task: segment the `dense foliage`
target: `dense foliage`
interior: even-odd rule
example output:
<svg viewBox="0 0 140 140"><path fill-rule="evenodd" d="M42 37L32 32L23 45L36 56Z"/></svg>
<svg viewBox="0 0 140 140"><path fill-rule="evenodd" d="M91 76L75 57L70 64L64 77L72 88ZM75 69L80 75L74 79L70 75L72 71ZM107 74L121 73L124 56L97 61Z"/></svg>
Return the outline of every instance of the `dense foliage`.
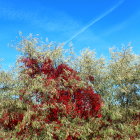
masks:
<svg viewBox="0 0 140 140"><path fill-rule="evenodd" d="M20 125L20 131L16 133L18 134L16 135L22 135L28 131L30 131L26 129L30 129L36 131L37 135L41 135L38 131L43 131L43 128L41 130L39 129L33 129L32 126L34 122L35 121L36 121L42 125L44 128L46 124L50 124L55 121L57 124L63 126L62 122L61 124L61 119L65 117L66 118L73 119L77 117L85 119L86 121L91 117L95 117L95 115L100 118L101 114L98 113L101 107L101 100L99 95L94 93L93 89L87 85L85 88L77 85L81 79L80 78L75 71L67 66L68 65L62 64L60 65L56 68L53 67L53 63L50 59L46 59L39 67L37 60L29 58L23 58L21 61L25 64L26 68L27 69L23 72L29 76L28 78L33 79L37 76L43 74L44 74L42 81L44 81L44 87L46 87L46 92L40 91L42 90L37 87L36 86L32 92L33 93L28 94L28 91L25 90L29 88L26 84L26 87L20 90L21 94L19 98L24 104L28 104L30 108L30 111L34 112L30 117L31 122L27 125L24 121L24 124L18 122L22 122L24 118L24 113L10 112L3 113L1 121L1 123L4 128L5 129L14 130L15 126ZM36 102L39 102L39 104L33 103L31 97L35 98ZM53 92L51 87L52 85L55 90L54 92ZM31 83L28 83L29 87ZM9 121L6 124L5 121ZM47 90L50 86L50 91L49 89ZM60 106L64 106L62 107L60 109ZM11 117L13 118L8 118ZM54 128L56 127L55 125ZM26 124L26 128L25 127Z"/></svg>
<svg viewBox="0 0 140 140"><path fill-rule="evenodd" d="M71 50L69 55L64 52L61 45L53 48L53 44L51 43L47 45L43 44L36 38L28 37L30 38L23 38L18 46L18 49L22 54L20 58L18 59L16 68L12 73L8 73L1 71L0 80L1 103L0 106L0 127L1 131L0 134L2 139L41 139L54 140L52 139L61 140L89 140L94 139L98 140L103 139L122 139L131 140L140 139L140 96L139 92L140 88L140 57L132 52L131 47L123 48L120 52L111 51L111 59L106 63L104 58L97 59L94 52L87 49L83 51L78 58ZM12 98L13 95L19 98Z"/></svg>

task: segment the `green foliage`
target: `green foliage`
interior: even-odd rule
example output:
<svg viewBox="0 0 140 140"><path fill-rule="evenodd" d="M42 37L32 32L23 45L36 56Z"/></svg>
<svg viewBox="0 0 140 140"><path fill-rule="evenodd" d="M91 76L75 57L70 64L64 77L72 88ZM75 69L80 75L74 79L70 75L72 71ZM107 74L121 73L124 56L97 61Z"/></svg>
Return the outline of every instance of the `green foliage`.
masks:
<svg viewBox="0 0 140 140"><path fill-rule="evenodd" d="M58 135L60 140L66 139L69 135L73 136L77 136L79 139L84 140L99 139L103 140L110 139L122 139L126 140L131 139L140 139L140 114L138 116L140 105L140 56L133 53L132 49L129 45L126 47L122 47L120 51L112 49L110 51L111 59L107 62L104 57L97 58L94 51L88 49L84 49L81 53L81 55L77 57L71 49L66 51L63 48L63 44L56 45L52 41L47 45L36 37L30 36L26 38L24 36L17 46L17 50L21 52L21 58L20 56L16 63L16 68L11 73L2 71L0 73L0 116L4 111L11 110L9 111L25 112L25 115L23 123L30 123L30 116L33 112L30 110L30 106L26 104L21 102L17 99L12 99L11 96L14 95L20 95L19 89L26 88L27 94L27 98L36 88L43 92L50 92L55 95L55 81L51 80L52 84L48 88L44 88L42 78L46 76L36 76L33 80L27 75L25 73L30 71L25 71L25 67L19 63L23 56L38 59L38 63L42 63L46 57L51 58L54 62L56 68L61 62L69 65L78 72L83 81L78 83L77 82L77 86L86 87L86 82L98 93L101 95L104 101L104 105L102 108L102 118L95 119L91 118L87 121L76 118L71 121L70 118L63 118L60 122L64 125L61 127L57 124L46 124L43 132L42 133L42 137L39 137L32 132L32 136L29 137L29 139L43 139L52 140L53 138L52 134L55 130L55 134ZM20 129L20 125L17 125L16 130L12 131L6 131L1 128L0 135L4 137L12 136L13 139L16 139L15 134ZM35 128L39 128L42 126L42 122L34 121L33 126ZM90 75L94 76L94 79L89 80L87 77L92 76ZM76 82L72 79L70 84L74 84ZM57 129L54 130L53 126L56 126ZM44 106L44 111L48 107ZM66 55L66 52L70 53ZM65 85L67 83L64 81ZM137 117L134 116L138 115Z"/></svg>

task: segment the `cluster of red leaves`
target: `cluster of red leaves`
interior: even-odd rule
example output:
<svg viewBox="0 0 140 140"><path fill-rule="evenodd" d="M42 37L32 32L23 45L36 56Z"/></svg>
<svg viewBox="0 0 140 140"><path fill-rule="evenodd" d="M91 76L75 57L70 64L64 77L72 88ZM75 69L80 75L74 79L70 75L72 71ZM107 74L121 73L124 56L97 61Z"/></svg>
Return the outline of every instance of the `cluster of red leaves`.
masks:
<svg viewBox="0 0 140 140"><path fill-rule="evenodd" d="M64 79L68 84L71 79L73 79L77 81L75 82L80 82L81 80L79 76L77 75L78 73L69 67L65 64L61 64L56 68L54 68L53 63L53 61L49 59L46 59L43 64L39 66L38 62L34 59L25 58L21 61L26 64L25 65L27 68L27 72L29 68L32 68L32 72L28 73L29 76L34 77L35 75L43 73L44 74L48 76L46 77L48 78L44 79L45 86L47 86L51 85L51 81L53 80L57 83L56 88L56 96L53 96L53 98L48 95L47 96L49 97L45 98L45 93L40 92L37 90L33 93L36 94L37 99L40 100L41 98L41 104L51 104L55 105L57 103L63 103L66 107L66 112L67 116L69 114L73 115L70 113L74 112L73 117L76 117L77 114L79 117L87 119L89 116L93 117L98 116L96 117L101 117L101 114L98 114L101 108L101 98L99 94L95 94L92 88L87 84L86 88L81 87L83 88L76 87L76 83L72 84L74 85L69 84L66 86L63 81ZM53 111L51 110L50 109L50 114L54 115L50 117L54 118L59 118L57 117L60 112L61 111L57 108L56 107ZM91 76L89 76L89 79L91 80L95 79ZM73 93L70 92L70 89L73 88ZM64 88L66 89L61 89L60 86L66 87Z"/></svg>
<svg viewBox="0 0 140 140"><path fill-rule="evenodd" d="M18 113L14 112L12 113L3 113L1 120L0 118L0 123L3 128L7 130L13 130L17 124L23 120L23 114L22 113Z"/></svg>
<svg viewBox="0 0 140 140"><path fill-rule="evenodd" d="M31 117L32 121L36 120L40 122L40 116L43 116L42 112L42 108L44 104L48 105L52 105L55 107L47 109L47 113L43 120L45 124L46 123L50 123L54 121L61 125L63 125L59 122L61 122L60 118L68 116L72 118L79 117L82 119L88 120L89 117L96 117L100 118L101 116L100 112L101 106L101 98L99 94L95 94L92 88L87 83L86 87L78 87L76 84L81 81L80 77L79 77L77 72L72 69L65 64L60 64L56 69L53 65L53 61L50 59L46 59L43 64L38 64L38 60L29 58L25 58L20 61L24 63L26 68L25 71L31 78L33 78L37 75L41 75L43 73L47 77L43 79L44 81L44 87L50 86L52 82L50 81L54 80L56 84L56 95L52 96L51 97L49 93L46 93L48 94L41 92L37 89L33 93L36 98L36 101L40 101L40 104L33 104L31 99L24 96L25 92L26 94L26 89L24 89L20 90L21 95L19 99L25 103L29 103L31 108L34 112L38 112L38 115L33 114ZM11 121L6 127L10 129L12 129L23 119L23 115L22 113L22 118L20 113L20 117L12 120ZM21 131L16 134L19 135L23 135L24 132L28 129L24 127ZM66 107L64 109L60 109L57 105L61 103ZM75 80L76 82L72 84L70 84L70 80ZM94 80L93 76L89 76L89 80ZM68 136L67 140L73 139L72 138L72 136ZM68 84L66 86L64 82L65 80ZM28 127L31 127L32 124L28 124ZM61 89L61 86L65 87L65 89ZM72 89L72 93L71 91L70 89Z"/></svg>

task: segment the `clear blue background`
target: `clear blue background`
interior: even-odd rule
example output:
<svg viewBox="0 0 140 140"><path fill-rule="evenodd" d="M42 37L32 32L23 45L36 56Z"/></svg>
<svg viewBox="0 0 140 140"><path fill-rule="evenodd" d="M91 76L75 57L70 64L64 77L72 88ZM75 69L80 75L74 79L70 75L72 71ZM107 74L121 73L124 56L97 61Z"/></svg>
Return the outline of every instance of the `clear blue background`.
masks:
<svg viewBox="0 0 140 140"><path fill-rule="evenodd" d="M68 40L76 33L88 24L118 3L120 0L0 0L0 58L3 58L5 60L1 63L3 69L8 69L9 66L14 64L16 57L18 53L14 48L10 48L9 45L16 43L16 38L20 30L23 34L26 37L29 33L38 34L45 40L46 36L50 41L54 41L62 43ZM140 52L140 0L125 0L122 4L108 15L100 20L85 31L80 34L72 40L74 47L75 52L79 53L81 49L88 47L96 50L98 56L102 55L106 56L110 55L108 49L114 46L120 49L122 44L126 45L131 42L135 53L139 54ZM67 44L64 48L68 48Z"/></svg>

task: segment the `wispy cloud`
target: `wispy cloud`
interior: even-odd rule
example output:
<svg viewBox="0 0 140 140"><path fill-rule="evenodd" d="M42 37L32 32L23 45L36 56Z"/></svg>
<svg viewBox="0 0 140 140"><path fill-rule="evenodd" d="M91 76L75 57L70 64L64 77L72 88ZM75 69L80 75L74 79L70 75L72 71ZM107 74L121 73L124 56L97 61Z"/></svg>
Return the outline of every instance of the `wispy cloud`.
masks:
<svg viewBox="0 0 140 140"><path fill-rule="evenodd" d="M33 13L28 13L21 10L17 10L13 8L0 8L0 17L3 18L10 20L27 20L35 18L35 14Z"/></svg>
<svg viewBox="0 0 140 140"><path fill-rule="evenodd" d="M128 27L129 26L130 26L134 23L135 23L136 20L139 19L140 15L140 11L139 11L135 13L134 14L123 21L107 29L103 32L102 33L100 36L103 36L101 37L106 36L107 36L112 34L116 32L118 32Z"/></svg>
<svg viewBox="0 0 140 140"><path fill-rule="evenodd" d="M120 1L110 9L101 15L97 18L93 20L92 19L92 23L91 21L88 25L85 26L75 34L69 39L68 40L64 42L64 45L68 44L68 43L74 39L80 34L82 33L90 27L105 17L111 13L121 5L122 5L123 2L124 4L124 0L122 0Z"/></svg>
<svg viewBox="0 0 140 140"><path fill-rule="evenodd" d="M42 11L36 11L34 12L29 10L17 9L10 7L0 7L0 18L13 21L24 22L25 25L26 23L29 25L37 28L41 30L39 31L43 31L47 33L54 34L55 37L55 34L60 34L60 36L57 36L57 38L61 38L62 35L63 40L62 38L60 41L63 41L67 35L72 35L72 33L81 27L80 23L79 22L75 20L70 16L65 13L58 11L57 11L53 9L48 9L44 11L43 11L45 15L46 16L42 16Z"/></svg>

